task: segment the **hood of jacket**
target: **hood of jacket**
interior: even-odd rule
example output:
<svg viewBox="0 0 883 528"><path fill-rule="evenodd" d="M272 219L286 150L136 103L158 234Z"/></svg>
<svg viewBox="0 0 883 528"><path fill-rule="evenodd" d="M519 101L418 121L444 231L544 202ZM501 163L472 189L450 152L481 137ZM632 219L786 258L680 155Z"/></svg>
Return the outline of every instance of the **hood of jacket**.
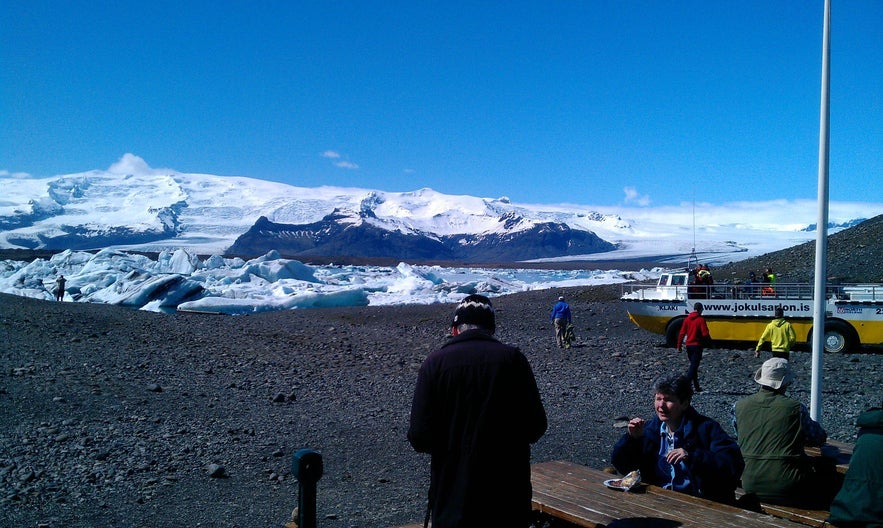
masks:
<svg viewBox="0 0 883 528"><path fill-rule="evenodd" d="M861 428L883 428L883 408L872 408L860 414L857 420L856 425Z"/></svg>

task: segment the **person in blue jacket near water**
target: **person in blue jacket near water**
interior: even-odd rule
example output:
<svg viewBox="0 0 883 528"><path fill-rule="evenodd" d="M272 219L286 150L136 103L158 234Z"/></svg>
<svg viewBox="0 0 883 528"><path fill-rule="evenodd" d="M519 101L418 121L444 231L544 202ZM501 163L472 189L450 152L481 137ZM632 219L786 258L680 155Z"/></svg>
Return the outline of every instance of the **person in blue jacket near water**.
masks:
<svg viewBox="0 0 883 528"><path fill-rule="evenodd" d="M565 302L565 298L561 294L553 308L550 317L553 322L557 344L559 348L570 348L570 344L566 337L567 327L572 321L571 311L569 305Z"/></svg>

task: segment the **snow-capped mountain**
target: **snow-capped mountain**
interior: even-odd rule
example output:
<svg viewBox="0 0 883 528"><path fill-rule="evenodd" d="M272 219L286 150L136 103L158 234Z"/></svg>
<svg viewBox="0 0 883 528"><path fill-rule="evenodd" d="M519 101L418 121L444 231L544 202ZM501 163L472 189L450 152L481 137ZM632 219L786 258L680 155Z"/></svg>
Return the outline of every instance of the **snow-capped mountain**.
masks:
<svg viewBox="0 0 883 528"><path fill-rule="evenodd" d="M614 245L601 239L592 232L570 228L564 223L539 222L507 213L498 219L492 229L479 233L462 233L443 235L421 231L412 227L396 229L398 222L380 220L370 209L357 213L336 210L318 222L296 225L274 223L262 216L248 232L238 238L226 252L237 255L258 255L274 250L293 257L332 256L394 258L410 260L438 260L472 262L505 262L596 253L614 250Z"/></svg>
<svg viewBox="0 0 883 528"><path fill-rule="evenodd" d="M815 234L805 231L810 221L788 225L748 224L743 220L701 225L698 232L683 215L657 211L655 218L635 209L632 218L579 206L514 204L504 197L496 199L444 194L428 189L404 192L332 187L306 188L249 178L187 173L152 168L136 156L128 154L108 169L44 178L18 178L0 175L0 247L38 249L114 249L149 251L185 249L193 253L259 255L274 248L285 256L322 255L388 256L405 259L436 259L494 262L546 259L608 259L688 255L692 250L730 260L811 240Z"/></svg>
<svg viewBox="0 0 883 528"><path fill-rule="evenodd" d="M177 248L203 253L262 254L274 249L285 255L397 256L404 258L478 260L485 258L515 260L610 251L616 247L593 233L591 227L622 224L621 218L593 213L569 212L563 213L533 212L515 206L506 200L444 195L429 189L398 193L352 188L303 188L249 178L188 174L151 169L139 158L129 155L105 171L92 171L43 179L6 179L0 210L0 245L15 248L44 249L93 249L109 247L150 251Z"/></svg>

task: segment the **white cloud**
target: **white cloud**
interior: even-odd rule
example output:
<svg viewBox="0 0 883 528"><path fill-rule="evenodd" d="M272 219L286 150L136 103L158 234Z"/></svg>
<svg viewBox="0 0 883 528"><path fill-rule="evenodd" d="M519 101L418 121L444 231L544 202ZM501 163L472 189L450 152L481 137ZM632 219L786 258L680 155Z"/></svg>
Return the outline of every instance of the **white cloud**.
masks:
<svg viewBox="0 0 883 528"><path fill-rule="evenodd" d="M630 186L623 189L625 196L625 203L634 203L640 206L645 206L649 205L651 201L648 195L640 196L636 188L634 187Z"/></svg>
<svg viewBox="0 0 883 528"><path fill-rule="evenodd" d="M130 153L125 153L120 160L109 167L108 172L112 174L135 175L152 175L164 172L168 172L168 169L153 169L140 157Z"/></svg>
<svg viewBox="0 0 883 528"><path fill-rule="evenodd" d="M28 179L32 177L29 173L21 172L10 172L7 170L0 170L0 177L6 178L19 179Z"/></svg>
<svg viewBox="0 0 883 528"><path fill-rule="evenodd" d="M333 165L337 167L352 170L356 170L360 168L357 164L342 158L345 158L341 154L335 151L331 150L326 150L320 156L332 160L339 160L333 162Z"/></svg>

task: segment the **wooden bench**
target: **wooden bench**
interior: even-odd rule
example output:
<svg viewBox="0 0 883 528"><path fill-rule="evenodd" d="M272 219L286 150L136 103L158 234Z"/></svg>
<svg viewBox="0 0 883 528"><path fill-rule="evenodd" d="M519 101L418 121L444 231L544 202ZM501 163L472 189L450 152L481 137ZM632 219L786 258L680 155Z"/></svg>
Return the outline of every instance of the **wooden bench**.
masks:
<svg viewBox="0 0 883 528"><path fill-rule="evenodd" d="M531 465L531 478L533 489L532 505L535 511L580 527L594 528L598 527L635 528L649 526L695 528L703 527L742 528L767 527L793 528L799 526L789 520L743 509L644 484L628 492L608 488L602 482L615 476L601 471L567 461L551 461Z"/></svg>
<svg viewBox="0 0 883 528"><path fill-rule="evenodd" d="M755 505L744 504L744 507L752 510L756 509L761 512L778 518L785 519L807 526L820 527L826 527L831 526L827 521L829 514L828 509L811 509L762 503L758 503ZM737 488L736 495L741 498L744 494L743 490Z"/></svg>
<svg viewBox="0 0 883 528"><path fill-rule="evenodd" d="M757 507L761 512L809 526L818 527L831 526L826 520L829 515L828 509L811 509L762 503L758 503ZM843 477L848 469L854 446L855 445L831 440L819 447L806 447L805 451L808 456L826 458L830 459L835 465L837 474L832 485L837 489L842 485ZM737 496L743 496L745 491L738 489Z"/></svg>

